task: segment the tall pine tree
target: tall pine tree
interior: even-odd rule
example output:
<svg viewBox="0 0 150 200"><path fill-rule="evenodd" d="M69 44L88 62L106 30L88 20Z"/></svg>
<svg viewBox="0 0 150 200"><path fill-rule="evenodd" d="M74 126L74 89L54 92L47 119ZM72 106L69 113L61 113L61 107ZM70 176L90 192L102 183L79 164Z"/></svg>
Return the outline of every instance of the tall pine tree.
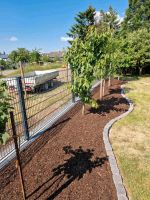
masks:
<svg viewBox="0 0 150 200"><path fill-rule="evenodd" d="M126 16L123 25L123 30L126 31L132 31L136 30L140 28L145 28L150 29L150 0L129 0L129 6L127 10L126 11Z"/></svg>
<svg viewBox="0 0 150 200"><path fill-rule="evenodd" d="M118 19L117 13L110 5L108 12L104 13L103 11L103 20L102 21L108 25L106 26L110 29L108 30L111 30L117 31L119 29L120 25L120 23Z"/></svg>
<svg viewBox="0 0 150 200"><path fill-rule="evenodd" d="M93 7L89 6L89 7L86 11L82 12L79 12L75 18L76 23L72 26L69 33L67 33L68 36L74 39L76 38L80 38L80 39L84 40L85 37L87 33L88 29L89 26L94 25L95 21L94 17L95 15L95 9Z"/></svg>

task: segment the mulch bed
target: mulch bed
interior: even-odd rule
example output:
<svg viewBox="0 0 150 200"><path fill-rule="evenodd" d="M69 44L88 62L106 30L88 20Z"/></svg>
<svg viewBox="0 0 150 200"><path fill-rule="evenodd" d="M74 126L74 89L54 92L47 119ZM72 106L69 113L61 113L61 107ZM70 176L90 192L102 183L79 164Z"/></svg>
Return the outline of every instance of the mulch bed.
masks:
<svg viewBox="0 0 150 200"><path fill-rule="evenodd" d="M54 199L61 200L117 200L116 191L112 178L112 175L104 146L102 131L107 122L124 112L128 109L128 105L125 99L120 94L121 91L120 86L122 82L117 80L112 80L112 85L108 90L106 82L105 96L101 102L99 100L99 87L94 90L94 97L100 105L100 109L94 110L87 106L84 117L81 113L82 104L79 103L59 120L56 124L32 143L28 148L21 153L23 170L27 199L32 200L42 200L46 199L50 200ZM15 160L14 160L0 172L0 200L22 200L22 197L18 173L15 168Z"/></svg>

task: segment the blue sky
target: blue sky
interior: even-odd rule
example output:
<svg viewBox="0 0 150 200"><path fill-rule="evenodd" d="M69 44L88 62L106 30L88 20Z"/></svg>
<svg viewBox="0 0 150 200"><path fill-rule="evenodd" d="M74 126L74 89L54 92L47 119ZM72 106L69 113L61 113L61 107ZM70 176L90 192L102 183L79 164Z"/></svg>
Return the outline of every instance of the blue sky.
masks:
<svg viewBox="0 0 150 200"><path fill-rule="evenodd" d="M0 0L0 51L6 51L7 53L19 47L24 47L30 50L37 48L41 48L43 52L45 52L61 50L62 48L67 46L67 42L61 40L61 37L66 37L66 33L74 22L74 17L79 11L83 11L90 5L96 8L97 12L101 9L107 11L110 5L117 11L120 16L123 16L128 4L128 0Z"/></svg>

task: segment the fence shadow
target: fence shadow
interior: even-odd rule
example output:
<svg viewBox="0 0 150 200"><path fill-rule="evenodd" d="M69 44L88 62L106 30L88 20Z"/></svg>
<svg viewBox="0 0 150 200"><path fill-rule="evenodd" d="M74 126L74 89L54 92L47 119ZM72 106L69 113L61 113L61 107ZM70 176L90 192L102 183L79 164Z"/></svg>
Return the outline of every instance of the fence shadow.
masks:
<svg viewBox="0 0 150 200"><path fill-rule="evenodd" d="M118 89L114 88L116 89L110 88L108 90L108 94L103 97L105 97L109 96L113 94L120 94L121 92L121 88L116 88ZM120 84L115 84L112 86L118 85Z"/></svg>
<svg viewBox="0 0 150 200"><path fill-rule="evenodd" d="M43 195L43 194L49 190L52 190L52 192L50 196L45 199L51 200L54 199L66 188L76 179L79 180L88 172L91 173L94 168L102 166L109 159L106 157L101 157L103 158L96 157L95 161L94 159L93 161L94 151L93 149L88 149L84 150L81 146L77 149L74 149L70 146L66 146L64 147L63 148L64 152L70 156L70 157L61 164L56 167L52 169L52 175L47 181L42 184L37 188L30 194L29 193L28 198L34 195L36 195L36 199L37 199ZM38 193L38 196L35 194ZM54 190L51 189L53 189L54 186Z"/></svg>
<svg viewBox="0 0 150 200"><path fill-rule="evenodd" d="M36 154L36 153L44 147L50 139L51 140L56 135L60 133L61 130L66 124L79 110L81 106L79 103L78 105L77 105L62 117L51 127L44 133L38 137L35 141L21 152L22 167L24 168L32 159ZM0 182L1 188L3 188L7 186L7 184L8 184L14 180L17 175L17 171L15 165L16 167L15 159L14 159L6 166L0 172Z"/></svg>

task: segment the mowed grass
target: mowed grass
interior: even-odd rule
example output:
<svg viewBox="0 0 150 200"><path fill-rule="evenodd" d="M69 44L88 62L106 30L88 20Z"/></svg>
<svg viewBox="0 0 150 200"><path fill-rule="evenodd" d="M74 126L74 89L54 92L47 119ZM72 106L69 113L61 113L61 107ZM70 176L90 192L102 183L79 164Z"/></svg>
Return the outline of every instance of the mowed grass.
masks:
<svg viewBox="0 0 150 200"><path fill-rule="evenodd" d="M142 77L137 80L129 81L126 85L126 95L132 100L135 105L134 111L126 117L114 125L111 131L110 138L117 160L123 179L126 188L130 199L133 200L150 200L150 77Z"/></svg>

